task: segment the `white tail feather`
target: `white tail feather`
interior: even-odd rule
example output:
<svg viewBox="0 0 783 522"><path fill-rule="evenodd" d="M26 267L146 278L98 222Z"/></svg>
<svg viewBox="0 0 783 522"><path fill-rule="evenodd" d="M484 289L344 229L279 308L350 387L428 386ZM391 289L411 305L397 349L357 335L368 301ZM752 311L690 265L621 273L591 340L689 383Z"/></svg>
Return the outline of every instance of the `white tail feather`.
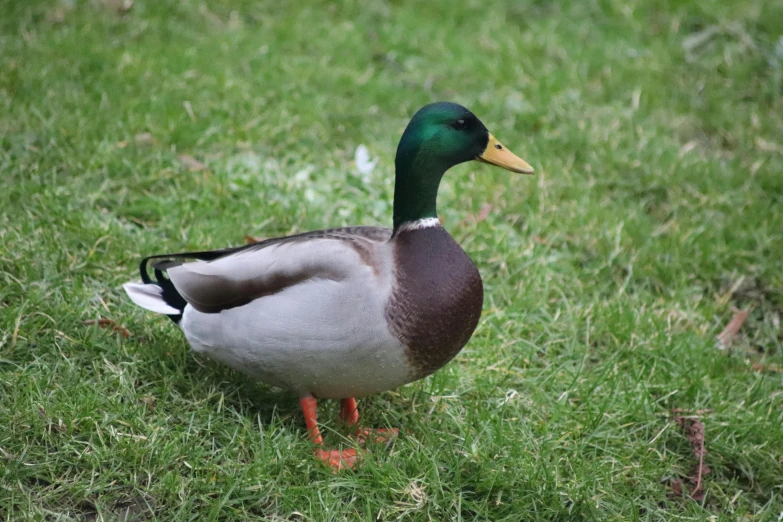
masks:
<svg viewBox="0 0 783 522"><path fill-rule="evenodd" d="M124 284L123 287L128 295L135 304L141 307L154 312L169 315L180 315L181 311L167 304L162 297L162 289L159 285L129 282Z"/></svg>

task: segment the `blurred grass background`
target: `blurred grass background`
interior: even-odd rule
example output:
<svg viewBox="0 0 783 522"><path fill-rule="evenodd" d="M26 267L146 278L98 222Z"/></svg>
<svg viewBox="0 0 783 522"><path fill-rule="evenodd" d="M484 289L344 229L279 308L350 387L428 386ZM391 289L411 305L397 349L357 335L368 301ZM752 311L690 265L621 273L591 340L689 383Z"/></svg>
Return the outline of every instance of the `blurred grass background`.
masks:
<svg viewBox="0 0 783 522"><path fill-rule="evenodd" d="M776 1L388 1L282 2L263 1L0 0L0 478L0 519L19 520L779 520L783 513L783 271L783 3ZM364 420L374 426L401 426L406 433L388 450L377 448L358 471L334 476L312 458L295 396L255 384L209 361L194 358L170 322L133 307L121 291L143 254L240 245L244 235L269 236L350 224L390 224L394 150L408 119L421 105L438 100L456 101L472 109L504 144L536 167L536 177L518 177L474 163L452 169L441 187L439 209L446 226L475 260L485 280L485 313L473 340L451 365L422 382L360 401ZM675 495L697 462L689 441L671 416L674 408L697 411L705 427L704 500ZM731 346L719 351L714 338L739 309L750 314ZM360 143L380 162L372 174L360 174L352 160ZM127 327L130 337L82 323L105 317ZM329 441L347 445L337 425ZM337 410L326 402L324 421Z"/></svg>

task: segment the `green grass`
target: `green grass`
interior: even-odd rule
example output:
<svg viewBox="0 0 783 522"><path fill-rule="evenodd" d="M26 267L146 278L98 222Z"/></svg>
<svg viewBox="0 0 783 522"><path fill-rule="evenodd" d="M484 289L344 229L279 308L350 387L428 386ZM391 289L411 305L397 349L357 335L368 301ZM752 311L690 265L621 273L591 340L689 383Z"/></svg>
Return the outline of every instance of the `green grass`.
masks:
<svg viewBox="0 0 783 522"><path fill-rule="evenodd" d="M552 520L779 520L783 509L783 270L783 4L772 0L576 0L569 2L392 1L278 2L259 0L136 2L127 14L105 1L0 1L0 487L0 520ZM346 224L390 224L394 150L412 112L434 100L453 100L470 107L502 142L537 168L536 178L517 176L476 163L452 169L441 188L439 204L446 226L475 260L485 280L484 316L470 344L449 366L423 381L360 401L363 420L372 426L401 426L405 432L390 449L376 448L359 471L333 474L313 459L295 396L261 385L192 354L171 322L132 306L121 290L143 254L240 245L245 234L268 236ZM687 477L697 458L670 413L673 408L706 409L706 499L671 498L672 482ZM714 338L739 308L750 311L747 322L729 349L717 350ZM380 161L372 176L360 176L352 163L354 149L363 142ZM130 338L81 323L103 317L127 326ZM177 158L184 153L205 163L209 169L192 172ZM345 444L343 427L328 423L330 443ZM321 417L333 418L337 405L325 401ZM493 207L485 221L474 219L485 204Z"/></svg>

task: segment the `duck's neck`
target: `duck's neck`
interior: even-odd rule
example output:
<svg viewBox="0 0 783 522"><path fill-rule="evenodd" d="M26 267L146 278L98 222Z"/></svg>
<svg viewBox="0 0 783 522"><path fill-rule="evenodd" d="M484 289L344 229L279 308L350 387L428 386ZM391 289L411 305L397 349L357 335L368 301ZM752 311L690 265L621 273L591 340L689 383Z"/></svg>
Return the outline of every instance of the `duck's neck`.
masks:
<svg viewBox="0 0 783 522"><path fill-rule="evenodd" d="M396 170L393 215L393 223L395 232L405 225L411 225L415 223L434 223L433 219L437 221L436 204L437 194L440 182L444 174L452 165L432 154L422 147L420 143L412 144L407 143L404 135L398 149L395 161Z"/></svg>

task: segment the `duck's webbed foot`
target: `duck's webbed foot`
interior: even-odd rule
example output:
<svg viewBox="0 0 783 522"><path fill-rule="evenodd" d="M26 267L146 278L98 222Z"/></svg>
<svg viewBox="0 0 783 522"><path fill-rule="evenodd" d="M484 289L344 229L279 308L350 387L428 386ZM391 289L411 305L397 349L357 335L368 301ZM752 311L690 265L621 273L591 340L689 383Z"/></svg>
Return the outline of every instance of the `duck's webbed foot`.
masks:
<svg viewBox="0 0 783 522"><path fill-rule="evenodd" d="M344 469L354 469L358 466L359 458L355 449L333 450L328 450L323 448L323 439L317 424L317 401L315 397L309 396L300 399L300 403L304 416L310 439L316 445L315 454L316 458L320 460L332 468L335 472ZM353 423L358 422L358 413L356 410L356 405L354 399L347 399L346 401L352 401L352 405L343 401L343 406L341 410L341 418L349 422L353 419Z"/></svg>
<svg viewBox="0 0 783 522"><path fill-rule="evenodd" d="M332 468L335 472L344 469L354 469L358 468L360 457L354 448L340 450L336 449L332 450L324 450L316 447L315 454L316 458L320 460Z"/></svg>
<svg viewBox="0 0 783 522"><path fill-rule="evenodd" d="M317 424L317 398L309 396L299 399L311 441L316 445L315 453L316 457L336 471L344 469L356 469L360 464L362 453L352 448L340 450L328 450L323 448L323 439ZM379 429L359 428L354 435L361 446L368 443L385 444L398 435L398 428L383 428ZM341 399L340 419L352 426L358 424L359 418L358 409L354 398Z"/></svg>

